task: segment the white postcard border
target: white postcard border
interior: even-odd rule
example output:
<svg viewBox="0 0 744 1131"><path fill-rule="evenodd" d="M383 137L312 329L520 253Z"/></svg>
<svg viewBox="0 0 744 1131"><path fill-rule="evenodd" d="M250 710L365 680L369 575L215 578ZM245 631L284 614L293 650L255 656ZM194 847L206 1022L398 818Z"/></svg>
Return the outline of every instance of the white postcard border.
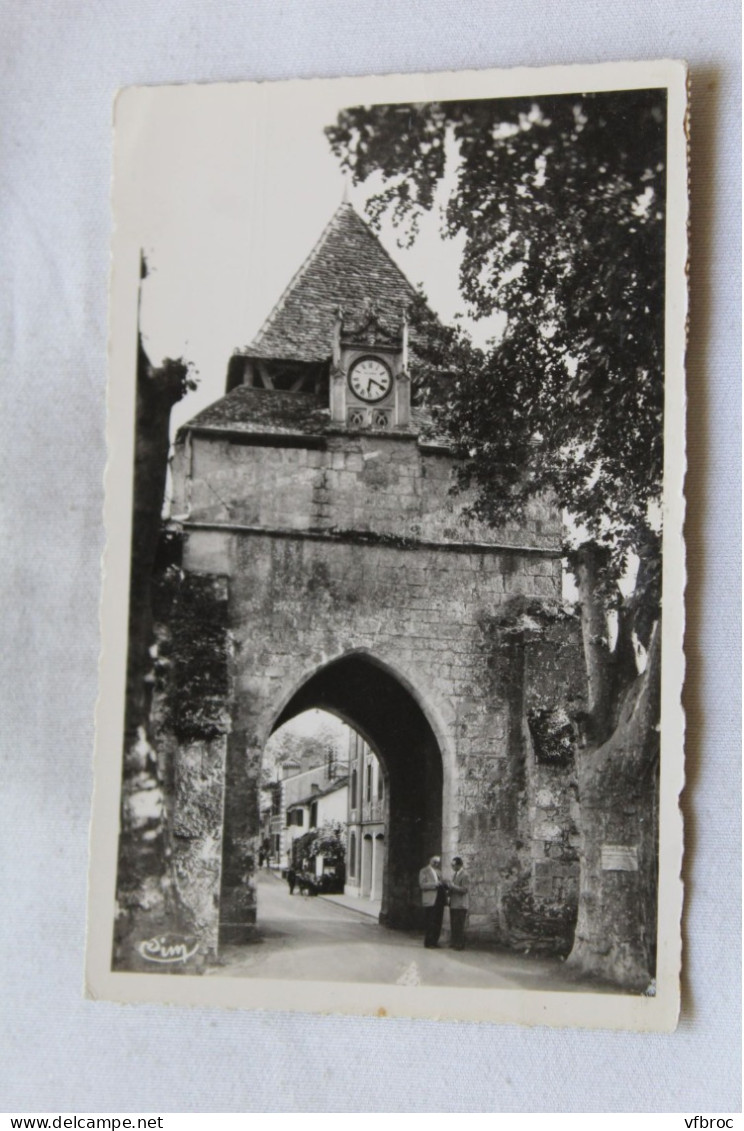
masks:
<svg viewBox="0 0 744 1131"><path fill-rule="evenodd" d="M678 797L683 786L684 714L682 710L685 560L683 546L685 450L685 351L687 316L687 71L683 62L659 61L481 71L250 84L257 102L293 92L312 98L315 89L332 83L346 104L498 97L668 87L668 156L663 600L658 969L656 996L497 990L227 978L219 976L120 973L110 969L114 917L126 663L136 355L139 246L127 214L129 146L136 145L136 120L163 91L181 92L205 87L129 88L117 97L113 198L114 232L112 246L105 521L106 535L101 621L100 691L96 719L95 786L91 828L86 993L92 999L240 1008L638 1030L672 1030L677 1024L680 995L683 827Z"/></svg>

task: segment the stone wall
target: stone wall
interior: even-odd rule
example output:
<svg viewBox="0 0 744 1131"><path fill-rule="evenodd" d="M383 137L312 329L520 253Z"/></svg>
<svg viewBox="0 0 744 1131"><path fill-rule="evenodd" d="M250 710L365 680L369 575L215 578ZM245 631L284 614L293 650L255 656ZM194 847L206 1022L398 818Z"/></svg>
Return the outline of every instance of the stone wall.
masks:
<svg viewBox="0 0 744 1131"><path fill-rule="evenodd" d="M462 514L472 497L449 492L455 481L454 461L441 450L421 448L414 437L333 434L321 439L322 447L260 446L246 441L195 433L188 447L182 437L174 458L175 512L203 522L215 521L267 528L352 531L426 541L464 541L559 550L562 529L559 511L545 502L534 501L521 523L514 522L497 531L482 524L465 521ZM553 595L556 587L548 581L529 585L528 591ZM552 579L555 573L543 562L545 576Z"/></svg>
<svg viewBox="0 0 744 1131"><path fill-rule="evenodd" d="M309 680L348 657L368 657L410 702L414 751L395 741L395 724L375 731L375 715L385 718L385 698L370 709L339 691L333 706L378 749L391 781L391 824L411 827L388 845L385 915L402 925L405 905L415 900L415 879L424 849L465 856L472 876L470 930L511 945L543 944L561 950L575 916L576 850L571 756L560 765L541 762L535 751L529 714L579 701L583 687L578 640L570 622L555 623L548 632L515 632L504 626L504 613L517 601L558 607L561 592L560 521L554 507L536 501L521 525L500 532L466 522L462 512L465 500L450 493L455 470L448 456L424 450L408 437L328 436L325 450L233 443L223 438L194 437L191 453L180 447L175 470L180 514L189 506L183 564L188 575L219 575L227 579L229 629L232 637L230 731L225 740L225 822L222 841L198 835L199 848L215 861L222 851L220 907L228 938L239 939L256 917L249 884L258 834L258 785L263 746ZM185 744L180 756L183 803L192 814L203 748ZM441 789L441 812L433 821L406 798ZM433 742L413 726L414 707L426 720ZM215 802L219 771L203 787Z"/></svg>
<svg viewBox="0 0 744 1131"><path fill-rule="evenodd" d="M553 620L544 612L537 612L536 626L522 632L519 643L524 655L524 693L522 715L522 745L525 768L524 792L520 797L519 871L505 901L506 936L513 945L568 954L571 947L578 906L579 863L579 811L575 763L578 735L575 719L585 710L585 670L579 623L570 616Z"/></svg>
<svg viewBox="0 0 744 1131"><path fill-rule="evenodd" d="M201 952L213 955L217 950L217 918L222 864L224 788L230 704L229 662L231 642L228 624L228 579L208 573L178 575L173 571L169 587L172 591L166 619L157 624L159 684L153 703L153 723L162 779L166 786L171 869L181 911L189 931L199 939Z"/></svg>

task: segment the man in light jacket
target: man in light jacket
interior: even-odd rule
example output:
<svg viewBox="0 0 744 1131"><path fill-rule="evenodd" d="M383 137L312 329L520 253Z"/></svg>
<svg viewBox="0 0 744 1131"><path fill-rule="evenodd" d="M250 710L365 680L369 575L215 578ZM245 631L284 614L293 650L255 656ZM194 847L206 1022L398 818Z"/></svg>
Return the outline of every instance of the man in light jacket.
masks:
<svg viewBox="0 0 744 1131"><path fill-rule="evenodd" d="M463 950L465 943L464 934L466 918L469 906L469 887L470 881L461 857L455 856L452 860L453 875L449 887L451 946L457 950Z"/></svg>
<svg viewBox="0 0 744 1131"><path fill-rule="evenodd" d="M431 857L429 863L419 872L419 881L425 918L425 932L424 947L429 948L438 948L446 897L447 886L442 878L441 867L441 858L436 855Z"/></svg>

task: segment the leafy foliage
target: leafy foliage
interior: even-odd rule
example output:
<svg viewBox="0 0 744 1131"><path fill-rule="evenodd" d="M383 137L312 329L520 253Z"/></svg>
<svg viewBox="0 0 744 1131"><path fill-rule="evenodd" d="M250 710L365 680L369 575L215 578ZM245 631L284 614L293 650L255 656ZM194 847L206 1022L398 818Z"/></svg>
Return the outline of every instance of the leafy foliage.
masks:
<svg viewBox="0 0 744 1131"><path fill-rule="evenodd" d="M327 132L333 151L358 182L381 172L385 186L367 205L373 224L388 210L409 239L415 238L420 215L434 207L438 187L453 180L443 218L445 235L465 238L460 273L461 294L477 317L504 310L508 320L503 340L487 353L473 349L457 330L434 343L427 397L439 433L445 435L462 461L461 484L477 486L476 514L495 523L521 515L531 495L549 490L595 543L606 548L606 573L616 579L622 572L630 549L650 559L659 558L655 517L661 493L664 338L665 93L662 89L515 99L351 108Z"/></svg>
<svg viewBox="0 0 744 1131"><path fill-rule="evenodd" d="M579 533L570 562L578 583L587 678L586 744L578 761L582 840L578 923L570 961L577 969L607 977L628 989L645 989L651 973L655 914L655 863L660 669L659 602L661 493L663 468L665 164L666 91L657 89L515 99L351 108L327 132L333 151L358 182L381 173L384 187L367 205L373 223L389 210L409 240L416 239L418 222L445 189L444 235L461 239L460 291L475 317L503 311L508 321L502 341L485 353L471 349L461 333L435 342L422 398L432 409L435 426L461 460L460 486L475 486L474 512L494 525L522 516L531 498L545 494L571 513ZM650 864L639 871L637 897L622 903L609 873L602 870L600 846L633 829ZM545 935L544 907L537 908L530 879L524 875L503 902L505 916L526 932ZM571 728L559 717L534 713L529 723L544 751L559 760L567 756ZM621 601L617 585L633 551L639 561L634 593ZM557 910L556 930L569 948L572 932L565 898ZM634 637L648 646L646 669L639 678L634 655ZM611 650L607 629L609 608L616 608L617 640Z"/></svg>
<svg viewBox="0 0 744 1131"><path fill-rule="evenodd" d="M309 848L308 855L313 859L321 855L328 864L339 865L344 864L346 851L346 824L338 821L325 821L315 832Z"/></svg>
<svg viewBox="0 0 744 1131"><path fill-rule="evenodd" d="M226 711L229 682L228 672L230 640L227 624L227 598L224 580L207 575L187 574L182 577L172 620L172 637L169 659L175 674L167 689L168 721L176 737L183 742L209 741L225 733L228 727Z"/></svg>
<svg viewBox="0 0 744 1131"><path fill-rule="evenodd" d="M576 731L575 724L562 705L534 708L527 712L527 719L537 760L547 765L562 766L569 762L573 754L576 741Z"/></svg>
<svg viewBox="0 0 744 1131"><path fill-rule="evenodd" d="M513 937L520 938L528 950L567 954L571 949L575 925L576 913L575 899L565 897L558 901L537 900L529 874L522 874L510 887L503 898L503 911Z"/></svg>

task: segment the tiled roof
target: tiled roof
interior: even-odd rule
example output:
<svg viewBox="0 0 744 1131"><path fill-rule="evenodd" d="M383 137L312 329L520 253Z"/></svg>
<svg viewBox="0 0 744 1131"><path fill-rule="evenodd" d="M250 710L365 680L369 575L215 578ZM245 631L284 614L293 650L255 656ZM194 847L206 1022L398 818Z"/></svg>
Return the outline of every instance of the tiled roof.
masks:
<svg viewBox="0 0 744 1131"><path fill-rule="evenodd" d="M194 417L184 428L204 428L226 432L241 432L259 435L299 435L318 436L331 431L339 431L339 425L331 423L326 397L321 398L312 393L270 390L248 386L239 386ZM411 424L409 429L396 429L392 434L418 434L429 418L423 409L414 406L411 411Z"/></svg>
<svg viewBox="0 0 744 1131"><path fill-rule="evenodd" d="M332 330L339 306L343 308L345 318L352 322L360 321L370 299L374 301L376 312L383 323L398 327L406 308L415 296L414 288L367 225L347 202L343 202L339 207L313 250L292 279L252 343L240 352L251 357L315 362L326 360L330 356Z"/></svg>
<svg viewBox="0 0 744 1131"><path fill-rule="evenodd" d="M300 434L317 435L327 429L330 419L327 397L322 400L313 393L270 390L248 386L239 386L194 417L188 424L189 428L203 427L260 434Z"/></svg>

